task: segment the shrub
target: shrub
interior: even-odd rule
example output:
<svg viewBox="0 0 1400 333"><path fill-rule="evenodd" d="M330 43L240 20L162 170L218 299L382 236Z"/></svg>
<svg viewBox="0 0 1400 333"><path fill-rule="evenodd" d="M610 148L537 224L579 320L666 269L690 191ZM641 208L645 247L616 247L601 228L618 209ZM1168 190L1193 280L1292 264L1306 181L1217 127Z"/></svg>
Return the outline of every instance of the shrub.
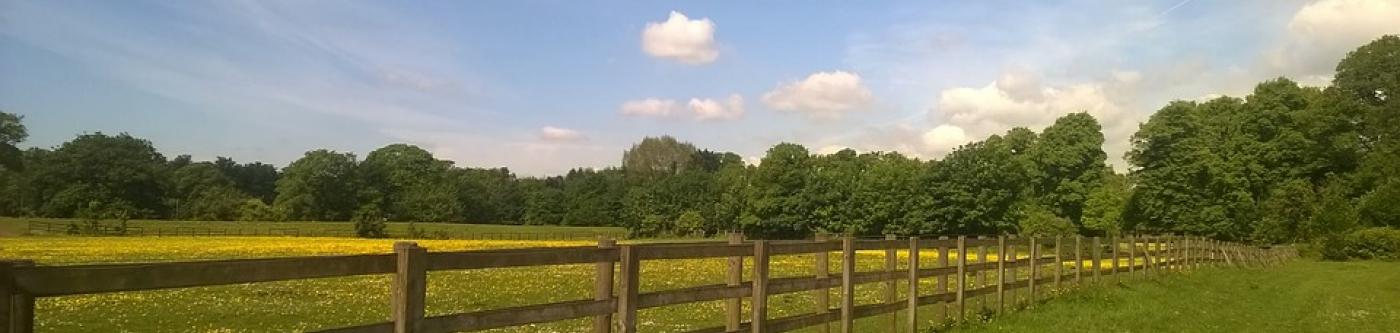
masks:
<svg viewBox="0 0 1400 333"><path fill-rule="evenodd" d="M375 205L366 205L358 210L352 218L357 236L364 238L383 238L387 237L385 219L381 211Z"/></svg>
<svg viewBox="0 0 1400 333"><path fill-rule="evenodd" d="M1400 227L1400 205L1395 204L1400 201L1400 180L1394 180L1384 184L1361 198L1358 210L1360 221L1367 226L1382 227L1386 226L1395 227Z"/></svg>
<svg viewBox="0 0 1400 333"><path fill-rule="evenodd" d="M1345 242L1346 255L1350 258L1365 259L1400 260L1400 229L1378 227L1357 230L1346 235Z"/></svg>

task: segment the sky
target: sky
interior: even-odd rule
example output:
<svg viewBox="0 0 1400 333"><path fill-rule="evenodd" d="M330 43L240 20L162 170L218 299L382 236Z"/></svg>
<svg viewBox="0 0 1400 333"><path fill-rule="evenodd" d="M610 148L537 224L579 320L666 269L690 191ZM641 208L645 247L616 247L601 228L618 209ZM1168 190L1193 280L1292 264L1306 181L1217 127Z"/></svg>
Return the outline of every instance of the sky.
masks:
<svg viewBox="0 0 1400 333"><path fill-rule="evenodd" d="M1385 34L1400 34L1400 0L934 1L901 2L843 1L319 1L30 1L0 0L0 110L23 115L31 135L25 147L55 147L83 133L126 133L150 140L167 158L186 153L201 161L220 156L285 165L308 151L321 148L363 155L386 144L415 144L463 167L505 167L526 176L555 175L573 168L618 166L623 151L645 136L671 135L705 149L736 152L754 164L774 144L793 141L821 154L849 148L859 151L893 151L933 160L962 145L1021 125L1038 131L1068 112L1089 112L1103 124L1109 163L1125 171L1122 157L1137 126L1169 101L1246 95L1257 82L1284 75L1311 87L1328 85L1336 62L1352 49Z"/></svg>

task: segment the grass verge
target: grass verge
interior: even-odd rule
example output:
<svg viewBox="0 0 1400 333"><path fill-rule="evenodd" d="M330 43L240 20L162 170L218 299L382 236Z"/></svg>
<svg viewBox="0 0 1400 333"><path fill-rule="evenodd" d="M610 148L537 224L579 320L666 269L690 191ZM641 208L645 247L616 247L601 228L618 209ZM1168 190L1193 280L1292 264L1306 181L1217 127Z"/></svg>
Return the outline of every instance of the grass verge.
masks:
<svg viewBox="0 0 1400 333"><path fill-rule="evenodd" d="M1171 275L1156 279L1133 280L1105 288L1085 288L1050 300L1031 309L994 318L990 321L967 325L950 330L961 333L982 332L1349 332L1400 332L1400 263L1374 262L1322 262L1301 260L1280 267L1256 269L1213 268L1182 275Z"/></svg>

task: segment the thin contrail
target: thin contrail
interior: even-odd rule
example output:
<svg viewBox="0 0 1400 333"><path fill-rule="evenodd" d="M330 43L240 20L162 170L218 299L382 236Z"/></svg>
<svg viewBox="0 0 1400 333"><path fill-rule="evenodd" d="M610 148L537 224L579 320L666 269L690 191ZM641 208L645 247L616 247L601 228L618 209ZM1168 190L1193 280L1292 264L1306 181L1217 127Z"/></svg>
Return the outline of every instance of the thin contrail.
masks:
<svg viewBox="0 0 1400 333"><path fill-rule="evenodd" d="M1194 0L1184 0L1158 14L1157 17L1160 18L1171 13L1171 12L1188 3Z"/></svg>

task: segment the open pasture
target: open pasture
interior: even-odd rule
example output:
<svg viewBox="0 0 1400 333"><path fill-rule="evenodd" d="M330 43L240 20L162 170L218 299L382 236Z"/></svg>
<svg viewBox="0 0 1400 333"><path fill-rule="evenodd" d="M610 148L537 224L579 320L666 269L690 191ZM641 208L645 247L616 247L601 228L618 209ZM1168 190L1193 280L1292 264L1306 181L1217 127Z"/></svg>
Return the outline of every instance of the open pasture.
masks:
<svg viewBox="0 0 1400 333"><path fill-rule="evenodd" d="M37 305L36 329L41 332L275 332L323 329L386 321L389 317L389 274L149 291L41 298ZM393 240L292 237L22 237L0 239L0 259L34 259L41 265L152 262L324 255L390 253ZM438 272L429 274L427 315L434 315L518 306L590 297L594 273L592 264ZM725 282L726 259L671 260L642 266L642 292ZM640 324L643 332L677 332L724 324L723 300L642 310ZM590 245L585 241L524 241L424 240L418 243L432 251ZM810 312L815 298L808 292L772 296L769 302L771 316L778 317ZM771 266L774 277L811 275L813 255L774 256ZM589 321L584 319L496 330L491 332L587 332ZM860 252L858 263L862 271L882 269L884 260L882 251ZM884 284L871 284L858 286L858 303L880 302ZM858 321L873 328L890 322L888 315ZM920 252L924 266L936 264L936 251ZM922 318L936 318L936 305L921 310ZM840 256L831 256L832 272L839 272ZM832 299L839 299L833 289Z"/></svg>

